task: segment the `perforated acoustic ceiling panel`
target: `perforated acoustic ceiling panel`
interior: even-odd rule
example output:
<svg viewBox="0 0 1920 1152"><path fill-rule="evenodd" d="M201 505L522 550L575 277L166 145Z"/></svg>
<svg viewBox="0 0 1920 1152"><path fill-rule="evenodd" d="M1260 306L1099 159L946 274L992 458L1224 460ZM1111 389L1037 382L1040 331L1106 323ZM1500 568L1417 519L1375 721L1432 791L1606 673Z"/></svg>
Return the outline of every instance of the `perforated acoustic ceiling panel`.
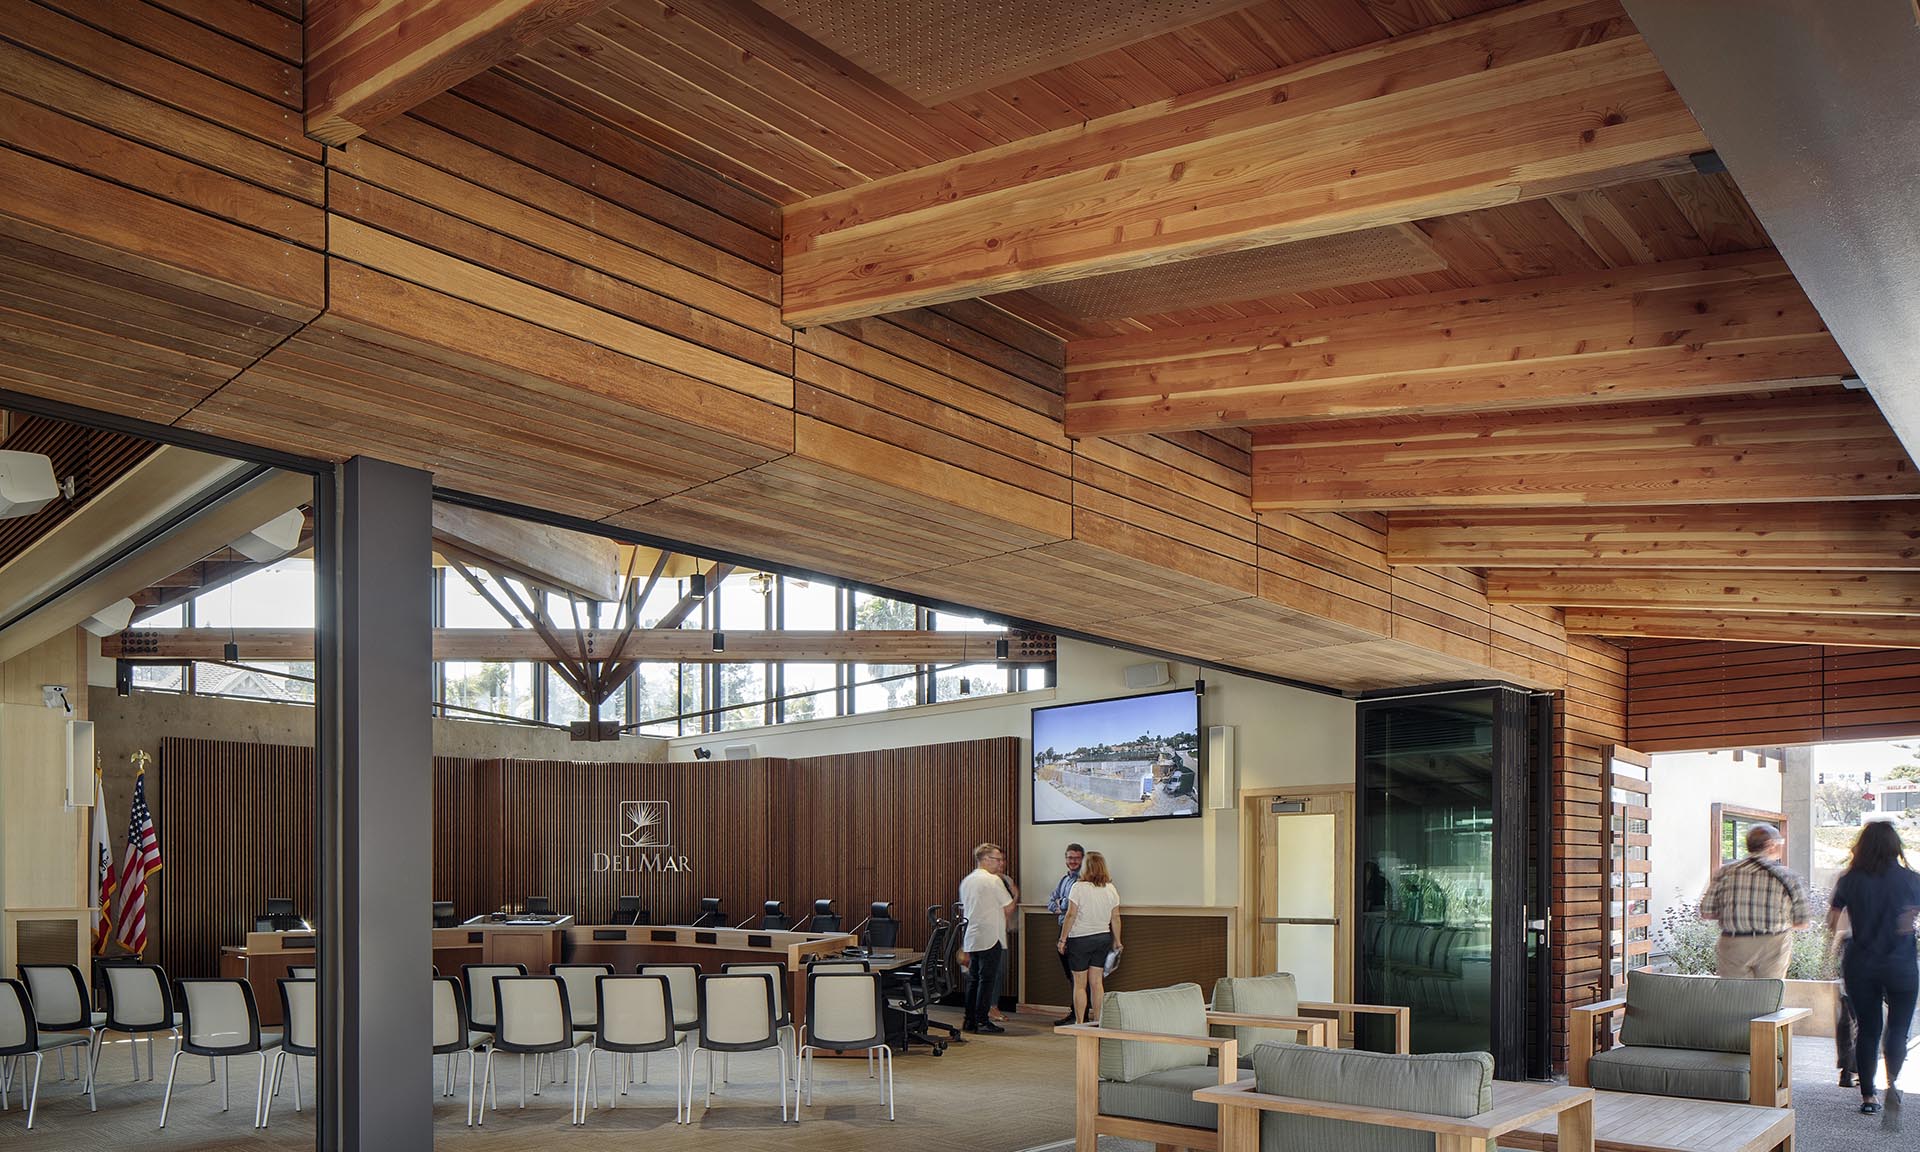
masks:
<svg viewBox="0 0 1920 1152"><path fill-rule="evenodd" d="M1444 270L1447 266L1416 227L1395 226L1298 241L1031 288L1030 294L1073 316L1091 320L1159 314L1183 309L1268 298L1377 280Z"/></svg>
<svg viewBox="0 0 1920 1152"><path fill-rule="evenodd" d="M1107 0L1091 6L1048 0L759 0L760 6L908 96L930 105L1127 45L1249 4L1249 0Z"/></svg>

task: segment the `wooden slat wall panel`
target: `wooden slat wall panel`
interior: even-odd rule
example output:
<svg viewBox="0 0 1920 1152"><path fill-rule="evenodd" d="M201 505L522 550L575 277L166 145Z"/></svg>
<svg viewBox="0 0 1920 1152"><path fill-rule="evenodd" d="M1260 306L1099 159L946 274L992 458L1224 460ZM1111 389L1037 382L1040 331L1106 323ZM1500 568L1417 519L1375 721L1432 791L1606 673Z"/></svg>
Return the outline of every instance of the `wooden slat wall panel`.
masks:
<svg viewBox="0 0 1920 1152"><path fill-rule="evenodd" d="M1607 750L1626 736L1627 680L1626 653L1603 641L1578 637L1567 641L1567 688L1556 702L1552 788L1553 885L1551 958L1553 1063L1559 1068L1567 1058L1568 1008L1600 999L1603 979L1600 948L1604 896L1602 792L1601 784Z"/></svg>
<svg viewBox="0 0 1920 1152"><path fill-rule="evenodd" d="M219 975L219 948L241 943L269 897L288 897L308 917L317 914L312 868L315 849L313 750L306 747L170 738L161 739L156 774L161 804L155 819L164 868L148 890L149 956L175 977Z"/></svg>
<svg viewBox="0 0 1920 1152"><path fill-rule="evenodd" d="M297 21L291 62L260 47L262 13L286 25L284 18L246 2L204 7L189 18L142 0L21 0L0 30L0 247L0 384L37 394L167 423L218 388L318 312L323 302L323 171L319 146L300 135Z"/></svg>
<svg viewBox="0 0 1920 1152"><path fill-rule="evenodd" d="M617 896L637 892L656 922L688 922L704 896L719 896L732 923L742 923L768 899L784 899L791 915L805 915L815 898L833 897L852 927L872 900L893 900L906 948L924 943L926 906L952 904L976 843L992 839L1017 856L1020 740L1004 738L794 760L619 764L438 758L434 759L433 898L453 901L462 917L488 912L543 894L585 924L611 921ZM239 943L268 896L289 896L310 916L316 908L310 870L313 848L312 753L310 748L168 738L161 745L156 816L166 867L153 887L151 919L157 956L173 975L215 975L220 946ZM687 859L691 871L594 871L594 853L617 855L618 804L624 800L663 800L671 805L670 845L659 853Z"/></svg>
<svg viewBox="0 0 1920 1152"><path fill-rule="evenodd" d="M1894 739L1920 734L1920 653L1905 649L1834 648L1815 645L1768 645L1707 641L1641 642L1628 650L1630 743L1643 751L1674 751L1864 739Z"/></svg>
<svg viewBox="0 0 1920 1152"><path fill-rule="evenodd" d="M109 430L88 427L36 415L14 414L0 448L49 455L56 479L75 478L76 498L58 499L31 516L0 519L0 566L5 564L152 453L155 443Z"/></svg>

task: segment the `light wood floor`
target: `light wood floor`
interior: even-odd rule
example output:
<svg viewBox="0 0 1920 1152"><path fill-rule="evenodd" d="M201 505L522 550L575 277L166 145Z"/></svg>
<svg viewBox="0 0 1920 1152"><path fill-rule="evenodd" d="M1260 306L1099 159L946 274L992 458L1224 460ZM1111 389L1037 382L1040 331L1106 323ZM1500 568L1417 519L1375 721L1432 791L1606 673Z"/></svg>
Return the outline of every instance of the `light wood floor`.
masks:
<svg viewBox="0 0 1920 1152"><path fill-rule="evenodd" d="M648 1133L647 1147L702 1152L799 1152L847 1149L956 1149L1009 1152L1072 1137L1072 1044L1048 1032L1048 1022L1021 1017L1001 1036L972 1037L936 1059L923 1049L895 1061L897 1120L889 1124L876 1082L866 1079L866 1062L818 1060L815 1098L798 1125L780 1123L772 1056L737 1057L732 1061L731 1080L703 1114L698 1090L692 1127L673 1126L670 1087L637 1088L613 1107L591 1112L584 1128L570 1127L568 1087L552 1085L520 1111L517 1059L495 1063L501 1111L488 1113L484 1128L466 1128L464 1075L456 1098L437 1100L436 1146L480 1152L529 1148L560 1150L633 1149L636 1135ZM102 1058L98 1113L90 1113L73 1080L44 1082L35 1128L27 1133L17 1086L0 1121L0 1146L12 1151L121 1149L157 1152L190 1149L270 1149L303 1152L315 1146L311 1113L293 1114L291 1089L284 1087L265 1133L250 1128L255 1086L253 1060L233 1060L232 1110L219 1112L219 1087L205 1083L207 1062L185 1057L165 1131L157 1128L168 1050L156 1061L160 1082L131 1081L126 1046L115 1045ZM671 1083L671 1059L655 1057L655 1080ZM313 1084L310 1066L302 1075L309 1106Z"/></svg>

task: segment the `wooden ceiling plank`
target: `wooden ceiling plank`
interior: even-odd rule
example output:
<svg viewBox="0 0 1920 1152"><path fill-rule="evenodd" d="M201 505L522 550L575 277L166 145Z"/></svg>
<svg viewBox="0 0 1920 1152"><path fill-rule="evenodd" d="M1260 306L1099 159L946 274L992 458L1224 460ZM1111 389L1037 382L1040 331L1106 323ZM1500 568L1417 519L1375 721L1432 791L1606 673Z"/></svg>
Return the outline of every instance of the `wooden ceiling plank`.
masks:
<svg viewBox="0 0 1920 1152"><path fill-rule="evenodd" d="M1232 250L1411 220L1685 170L1706 142L1642 41L1619 24L1617 6L1575 0L1536 1L1175 100L1154 104L793 205L786 210L785 316L794 324L814 324ZM1568 48L1568 23L1585 23L1591 42ZM1271 166L1282 161L1288 177L1277 180Z"/></svg>
<svg viewBox="0 0 1920 1152"><path fill-rule="evenodd" d="M1909 572L1704 570L1662 571L1635 569L1491 569L1486 577L1488 599L1494 602L1613 609L1665 608L1709 611L1831 613L1863 615L1920 615L1920 573Z"/></svg>
<svg viewBox="0 0 1920 1152"><path fill-rule="evenodd" d="M1564 614L1568 634L1764 643L1808 644L1878 648L1920 648L1920 616L1713 612L1649 609L1568 608Z"/></svg>
<svg viewBox="0 0 1920 1152"><path fill-rule="evenodd" d="M1539 410L1496 415L1468 414L1271 427L1255 430L1254 501L1256 509L1301 511L1567 507L1610 505L1731 504L1913 498L1920 495L1920 475L1869 395L1831 387L1782 392L1763 398L1743 396Z"/></svg>
<svg viewBox="0 0 1920 1152"><path fill-rule="evenodd" d="M1387 551L1391 564L1452 564L1499 568L1540 567L1920 570L1920 501L1870 501L1854 503L1720 505L1669 508L1489 509L1471 512L1399 512L1390 516Z"/></svg>
<svg viewBox="0 0 1920 1152"><path fill-rule="evenodd" d="M496 567L532 580L546 588L583 595L591 600L609 602L617 598L619 591L618 545L613 540L438 501L433 510L433 532L436 543L449 544Z"/></svg>
<svg viewBox="0 0 1920 1152"><path fill-rule="evenodd" d="M1782 260L1766 252L1678 261L1487 288L1301 311L1277 317L1191 325L1069 344L1065 431L1073 438L1284 422L1539 407L1750 391L1761 383L1822 378L1834 383L1849 370L1844 357Z"/></svg>
<svg viewBox="0 0 1920 1152"><path fill-rule="evenodd" d="M307 135L326 144L340 146L386 120L513 55L532 44L605 6L611 0L313 0L308 9L305 30L305 99Z"/></svg>

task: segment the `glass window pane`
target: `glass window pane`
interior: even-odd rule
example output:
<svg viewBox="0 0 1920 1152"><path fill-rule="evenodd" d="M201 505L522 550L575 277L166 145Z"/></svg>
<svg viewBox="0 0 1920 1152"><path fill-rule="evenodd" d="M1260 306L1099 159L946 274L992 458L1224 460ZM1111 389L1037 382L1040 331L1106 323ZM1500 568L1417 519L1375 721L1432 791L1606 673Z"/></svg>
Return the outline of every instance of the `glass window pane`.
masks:
<svg viewBox="0 0 1920 1152"><path fill-rule="evenodd" d="M222 664L195 663L194 679L196 694L237 697L311 704L314 699L313 662L282 663L278 662L249 663L244 669ZM307 678L305 682L274 674L282 672Z"/></svg>
<svg viewBox="0 0 1920 1152"><path fill-rule="evenodd" d="M196 598L194 616L198 626L213 628L283 627L313 627L315 603L313 561L309 558L287 558Z"/></svg>
<svg viewBox="0 0 1920 1152"><path fill-rule="evenodd" d="M144 619L136 619L135 628L182 628L186 626L186 608L184 604L179 604L165 611Z"/></svg>
<svg viewBox="0 0 1920 1152"><path fill-rule="evenodd" d="M981 617L961 615L944 611L931 611L929 615L931 620L931 629L937 631L985 631L1002 632L1006 631L1006 625L991 623Z"/></svg>
<svg viewBox="0 0 1920 1152"><path fill-rule="evenodd" d="M679 677L681 666L677 664L648 663L640 665L634 676L634 687L638 700L638 720L644 724L640 730L643 735L674 736L680 733L679 724L671 718L679 713Z"/></svg>
<svg viewBox="0 0 1920 1152"><path fill-rule="evenodd" d="M854 711L862 713L882 711L911 706L917 703L917 678L913 665L878 665L860 664L854 666L855 681L854 698Z"/></svg>
<svg viewBox="0 0 1920 1152"><path fill-rule="evenodd" d="M455 570L447 569L444 575L444 626L455 628L504 628L512 625ZM512 599L501 591L498 580L490 575L470 568L469 570L513 618L524 622L524 616L514 607Z"/></svg>
<svg viewBox="0 0 1920 1152"><path fill-rule="evenodd" d="M748 704L752 706L722 712L713 728L734 729L759 726L766 723L764 703L766 696L766 665L756 664L724 664L710 666L718 679L719 705Z"/></svg>
<svg viewBox="0 0 1920 1152"><path fill-rule="evenodd" d="M854 628L859 629L896 630L911 630L917 628L916 611L912 603L882 598L865 593L856 593L854 601Z"/></svg>
<svg viewBox="0 0 1920 1152"><path fill-rule="evenodd" d="M782 577L781 584L784 601L784 627L788 629L829 631L839 628L836 611L839 588L829 582Z"/></svg>
<svg viewBox="0 0 1920 1152"><path fill-rule="evenodd" d="M444 703L467 712L449 711L456 718L486 719L484 714L529 719L534 718L534 691L535 677L543 666L529 662L450 662L445 663Z"/></svg>
<svg viewBox="0 0 1920 1152"><path fill-rule="evenodd" d="M556 669L547 665L547 721L558 725L588 720L590 711L585 700ZM624 686L607 698L601 706L599 718L603 721L626 722L627 695Z"/></svg>
<svg viewBox="0 0 1920 1152"><path fill-rule="evenodd" d="M980 696L1004 694L1007 690L1007 671L995 663L969 665L942 670L935 676L935 700L942 701ZM967 693L961 693L961 682L966 681Z"/></svg>
<svg viewBox="0 0 1920 1152"><path fill-rule="evenodd" d="M139 664L133 668L133 686L140 689L184 692L186 682L184 665L157 665Z"/></svg>
<svg viewBox="0 0 1920 1152"><path fill-rule="evenodd" d="M681 677L680 712L687 717L680 722L680 735L698 734L710 730L712 717L691 714L700 713L704 707L705 678L709 665L681 665Z"/></svg>
<svg viewBox="0 0 1920 1152"><path fill-rule="evenodd" d="M812 663L791 663L783 666L784 682L783 695L792 696L796 693L811 693L785 701L783 721L794 722L832 717L839 715L839 695L836 689L836 673L839 665Z"/></svg>
<svg viewBox="0 0 1920 1152"><path fill-rule="evenodd" d="M1017 674L1020 690L1025 691L1044 689L1053 686L1053 665L1025 665L1019 667Z"/></svg>
<svg viewBox="0 0 1920 1152"><path fill-rule="evenodd" d="M720 630L762 630L769 626L769 596L758 590L753 581L756 574L734 573L723 582L720 590L718 619ZM766 585L771 590L771 582Z"/></svg>

